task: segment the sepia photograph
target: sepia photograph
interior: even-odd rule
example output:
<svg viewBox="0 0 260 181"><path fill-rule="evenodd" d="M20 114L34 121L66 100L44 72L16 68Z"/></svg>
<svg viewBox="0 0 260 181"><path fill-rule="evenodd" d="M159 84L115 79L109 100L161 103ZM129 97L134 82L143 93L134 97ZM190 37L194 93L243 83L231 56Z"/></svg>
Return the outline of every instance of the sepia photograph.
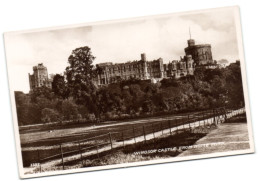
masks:
<svg viewBox="0 0 260 181"><path fill-rule="evenodd" d="M99 22L4 33L7 66L17 155L20 177L25 178L135 166L251 153L255 153L248 96L239 7L225 7L212 9Z"/></svg>

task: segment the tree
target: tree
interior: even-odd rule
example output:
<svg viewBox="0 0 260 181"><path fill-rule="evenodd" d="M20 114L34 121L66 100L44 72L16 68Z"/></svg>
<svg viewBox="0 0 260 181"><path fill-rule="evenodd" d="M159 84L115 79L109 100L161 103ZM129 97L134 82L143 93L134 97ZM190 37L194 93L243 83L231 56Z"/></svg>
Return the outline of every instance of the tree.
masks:
<svg viewBox="0 0 260 181"><path fill-rule="evenodd" d="M173 86L174 87L178 87L178 83L176 79L170 78L172 79L163 79L161 82L161 86L162 88L167 87Z"/></svg>
<svg viewBox="0 0 260 181"><path fill-rule="evenodd" d="M228 100L225 100L229 102L229 106L240 106L244 105L244 100L243 87L242 80L240 63L238 61L237 63L233 63L231 64L225 69L226 83L227 90L226 95L228 98Z"/></svg>
<svg viewBox="0 0 260 181"><path fill-rule="evenodd" d="M53 93L51 89L45 86L41 86L43 87L38 87L34 89L33 90L30 95L31 99L31 101L35 103L37 102L37 98L42 97L43 97L49 100L53 100L55 95Z"/></svg>
<svg viewBox="0 0 260 181"><path fill-rule="evenodd" d="M74 100L69 99L68 100L64 100L62 103L62 113L65 119L71 119L71 117L77 117L78 113L78 109L76 104L72 101Z"/></svg>
<svg viewBox="0 0 260 181"><path fill-rule="evenodd" d="M28 120L28 114L30 110L29 111L30 97L22 92L16 91L15 90L15 94L16 108L17 112L18 124L20 125L29 124L27 123L31 120Z"/></svg>
<svg viewBox="0 0 260 181"><path fill-rule="evenodd" d="M41 118L43 122L54 122L59 121L59 115L57 111L53 109L47 108L43 108L41 112L42 118Z"/></svg>
<svg viewBox="0 0 260 181"><path fill-rule="evenodd" d="M92 54L91 49L88 46L77 48L75 50L74 49L68 59L69 65L66 69L66 76L67 80L68 88L70 92L70 96L71 94L75 100L77 104L81 104L87 106L88 110L93 113L94 113L99 116L99 112L98 108L96 104L96 88L92 81L95 76L95 71L93 70L93 66L92 64L95 58Z"/></svg>
<svg viewBox="0 0 260 181"><path fill-rule="evenodd" d="M52 86L52 90L55 94L56 95L59 97L64 98L62 99L68 98L69 94L67 85L65 81L64 76L60 75L61 74L56 74L53 79Z"/></svg>

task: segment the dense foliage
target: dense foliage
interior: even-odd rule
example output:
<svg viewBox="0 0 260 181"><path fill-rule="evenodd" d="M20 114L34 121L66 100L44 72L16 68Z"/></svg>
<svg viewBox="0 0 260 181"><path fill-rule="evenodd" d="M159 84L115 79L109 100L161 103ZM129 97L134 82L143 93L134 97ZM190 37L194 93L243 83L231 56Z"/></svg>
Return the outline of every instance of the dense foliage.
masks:
<svg viewBox="0 0 260 181"><path fill-rule="evenodd" d="M144 81L138 79L122 80L112 84L99 88L96 87L91 80L95 76L92 64L94 58L91 54L90 48L86 47L82 47L74 50L69 58L69 65L66 69L65 76L55 75L52 85L52 90L46 87L42 87L35 89L28 94L20 92L15 92L18 119L20 125L34 124L50 122L58 122L68 120L72 120L77 121L81 119L87 120L100 119L106 120L130 118L141 116L148 116L172 113L208 109L222 106L231 107L243 106L244 102L243 91L240 66L239 62L231 64L225 68L208 69L202 68L196 68L194 75L181 78L182 79L164 79L155 85L148 80Z"/></svg>

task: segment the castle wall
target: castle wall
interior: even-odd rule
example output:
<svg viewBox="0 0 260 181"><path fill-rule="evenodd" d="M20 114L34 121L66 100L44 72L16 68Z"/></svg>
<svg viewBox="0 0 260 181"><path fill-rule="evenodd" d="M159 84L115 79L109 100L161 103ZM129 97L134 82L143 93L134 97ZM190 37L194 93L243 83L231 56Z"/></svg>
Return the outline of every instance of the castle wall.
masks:
<svg viewBox="0 0 260 181"><path fill-rule="evenodd" d="M196 64L197 65L203 65L213 63L213 61L211 49L211 45L207 44L202 44L204 45L198 45L190 46L186 48L185 47L185 52L186 56L189 55L191 55L194 60L194 61Z"/></svg>
<svg viewBox="0 0 260 181"><path fill-rule="evenodd" d="M29 74L29 78L30 88L32 90L35 88L45 86L51 88L51 83L48 78L48 72L46 67L42 64L38 64L38 65L33 67L33 75Z"/></svg>
<svg viewBox="0 0 260 181"><path fill-rule="evenodd" d="M97 75L93 79L94 83L99 86L117 82L120 80L126 80L131 78L136 78L142 80L151 80L152 82L160 80L164 78L178 78L189 75L193 75L194 73L195 66L200 65L204 65L205 67L213 65L213 61L211 49L211 45L209 44L195 45L195 40L189 38L188 43L188 47L184 49L186 56L180 60L174 60L167 64L163 64L162 58L155 60L151 61L147 61L145 53L141 54L141 60L137 60L129 62L113 64L112 62L108 62L97 64L97 68L95 70ZM51 88L51 79L48 79L48 75L47 68L42 65L44 64L38 64L38 66L33 67L34 74L30 75L29 73L30 88L31 90L37 87L46 86Z"/></svg>
<svg viewBox="0 0 260 181"><path fill-rule="evenodd" d="M116 82L121 79L126 80L130 79L131 77L143 80L147 80L152 78L156 78L159 79L164 77L164 70L163 61L160 57L158 60L148 61L146 61L146 56L145 54L141 54L141 60L129 62L125 63L113 64L109 62L105 64L97 64L97 67L102 70L94 81L97 85L103 85Z"/></svg>
<svg viewBox="0 0 260 181"><path fill-rule="evenodd" d="M178 78L188 75L193 75L194 69L194 61L190 55L185 57L179 61L173 61L168 64L163 64L162 58L155 60L151 61L147 61L145 54L141 54L141 60L124 63L117 64L113 64L110 62L100 64L96 64L99 70L98 76L94 80L95 84L99 85L104 85L116 82L119 80L127 80L131 78L136 78L142 80L147 80L158 81L162 79L171 77Z"/></svg>

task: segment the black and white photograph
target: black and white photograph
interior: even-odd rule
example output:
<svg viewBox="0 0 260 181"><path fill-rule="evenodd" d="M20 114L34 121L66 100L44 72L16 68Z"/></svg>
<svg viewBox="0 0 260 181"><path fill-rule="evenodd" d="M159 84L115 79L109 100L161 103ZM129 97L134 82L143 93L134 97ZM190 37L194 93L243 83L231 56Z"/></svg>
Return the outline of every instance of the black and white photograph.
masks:
<svg viewBox="0 0 260 181"><path fill-rule="evenodd" d="M127 167L241 154L254 153L254 145L247 86L239 8L234 6L219 8L125 19L21 31L5 32L4 38L9 84L19 172L20 178L26 178Z"/></svg>

